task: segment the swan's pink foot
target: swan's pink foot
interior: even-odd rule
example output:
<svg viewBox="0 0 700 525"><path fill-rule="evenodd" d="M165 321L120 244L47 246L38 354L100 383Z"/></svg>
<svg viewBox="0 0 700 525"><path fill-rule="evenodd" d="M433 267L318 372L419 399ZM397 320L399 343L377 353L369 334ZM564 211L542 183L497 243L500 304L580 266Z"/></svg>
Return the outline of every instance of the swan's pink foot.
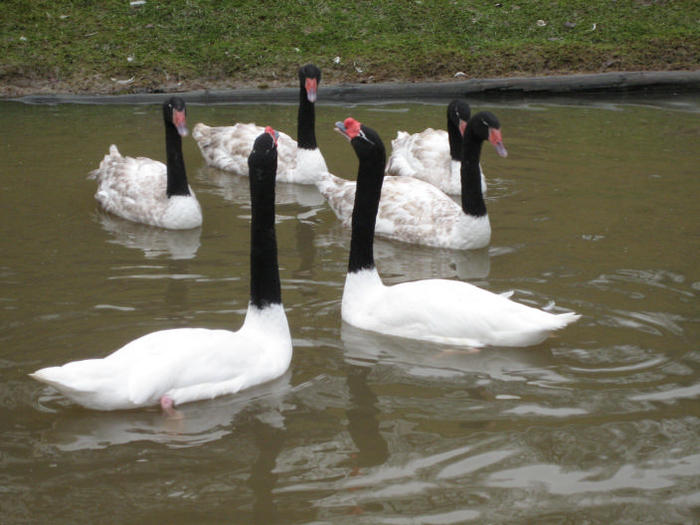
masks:
<svg viewBox="0 0 700 525"><path fill-rule="evenodd" d="M182 419L182 414L174 408L174 403L173 399L166 395L163 395L160 400L160 405L164 412L169 418L176 419Z"/></svg>

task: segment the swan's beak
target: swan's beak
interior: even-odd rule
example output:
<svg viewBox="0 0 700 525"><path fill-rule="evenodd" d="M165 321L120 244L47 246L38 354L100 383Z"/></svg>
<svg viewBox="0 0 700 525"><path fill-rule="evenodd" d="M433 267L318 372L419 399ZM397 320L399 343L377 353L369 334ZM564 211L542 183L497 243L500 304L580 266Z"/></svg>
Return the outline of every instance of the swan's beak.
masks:
<svg viewBox="0 0 700 525"><path fill-rule="evenodd" d="M334 130L339 133L343 136L349 141L351 141L351 138L348 133L344 123L341 121L336 121Z"/></svg>
<svg viewBox="0 0 700 525"><path fill-rule="evenodd" d="M309 102L314 103L317 98L317 79L313 78L305 78L305 87L307 94L307 98Z"/></svg>
<svg viewBox="0 0 700 525"><path fill-rule="evenodd" d="M465 120L460 119L459 122L459 130L461 135L462 135L463 137L467 127L467 121Z"/></svg>
<svg viewBox="0 0 700 525"><path fill-rule="evenodd" d="M183 137L188 135L188 130L186 126L186 118L184 110L177 110L173 109L173 123L178 131L179 135Z"/></svg>
<svg viewBox="0 0 700 525"><path fill-rule="evenodd" d="M502 140L502 135L500 129L490 128L489 131L489 140L496 150L498 155L505 158L508 154Z"/></svg>

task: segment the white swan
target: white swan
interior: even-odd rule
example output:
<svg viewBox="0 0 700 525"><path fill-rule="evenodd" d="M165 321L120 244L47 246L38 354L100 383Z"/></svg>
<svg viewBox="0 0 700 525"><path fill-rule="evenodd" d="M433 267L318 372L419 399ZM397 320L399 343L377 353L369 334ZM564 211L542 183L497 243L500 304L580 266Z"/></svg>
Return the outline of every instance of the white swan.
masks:
<svg viewBox="0 0 700 525"><path fill-rule="evenodd" d="M392 153L387 162L386 174L396 176L409 176L431 183L445 193L458 196L461 192L461 183L460 168L462 156L462 138L471 114L470 106L465 101L457 99L450 102L447 108L447 131L428 128L421 132L412 134L402 131L397 131L397 136L392 142ZM486 194L487 184L482 170L480 170L482 194Z"/></svg>
<svg viewBox="0 0 700 525"><path fill-rule="evenodd" d="M461 205L431 184L411 177L386 177L383 183L376 222L376 235L404 242L453 249L476 249L488 246L491 236L491 228L480 184L479 158L483 141L488 139L502 157L507 154L503 145L499 121L491 112L481 112L471 118L464 134L462 147L464 159L460 166L461 184ZM317 182L318 189L326 198L331 208L346 227L350 227L356 183L325 173Z"/></svg>
<svg viewBox="0 0 700 525"><path fill-rule="evenodd" d="M269 129L255 141L250 157L250 183L252 207L251 232L251 289L249 306L243 325L237 332L219 329L182 328L157 331L138 338L104 358L70 362L62 366L45 368L30 374L33 378L50 385L75 402L88 408L102 410L131 409L160 403L166 412L173 413L173 405L230 394L276 378L288 369L292 355L292 344L287 320L282 303L274 225L275 221L274 202L276 155L274 131Z"/></svg>
<svg viewBox="0 0 700 525"><path fill-rule="evenodd" d="M98 186L95 198L106 211L131 221L169 229L192 229L202 225L202 213L200 205L187 180L182 152L181 137L187 135L185 102L180 97L172 97L163 103L163 116L165 127L167 166L161 162L143 157L123 157L115 145L111 145L109 151L100 164L99 168L91 172L89 177L97 180Z"/></svg>
<svg viewBox="0 0 700 525"><path fill-rule="evenodd" d="M385 149L377 132L348 117L344 123L339 122L335 125L351 142L359 161L357 188L352 216L352 229L348 270L342 298L341 314L344 321L359 328L384 334L455 345L478 346L490 345L509 346L526 346L540 343L554 330L560 329L579 318L575 313L553 314L517 303L503 295L495 294L464 282L440 279L429 279L384 286L376 268L373 256L374 227L380 202L385 164Z"/></svg>
<svg viewBox="0 0 700 525"><path fill-rule="evenodd" d="M297 142L284 133L279 133L278 148L278 164L277 181L304 184L314 184L320 173L327 172L326 163L317 145L315 133L315 103L321 76L320 70L311 63L299 68L300 94L297 128ZM193 135L207 164L215 168L244 176L248 175L247 159L254 138L263 132L263 128L253 123L239 123L232 126L211 127L199 122L193 129Z"/></svg>

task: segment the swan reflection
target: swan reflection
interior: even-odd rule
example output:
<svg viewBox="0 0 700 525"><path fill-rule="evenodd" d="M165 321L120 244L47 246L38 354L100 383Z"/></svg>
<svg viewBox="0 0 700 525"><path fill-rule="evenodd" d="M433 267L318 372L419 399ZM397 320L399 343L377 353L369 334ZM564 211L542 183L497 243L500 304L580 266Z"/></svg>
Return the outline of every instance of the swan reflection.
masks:
<svg viewBox="0 0 700 525"><path fill-rule="evenodd" d="M52 428L45 433L43 442L62 451L93 450L140 441L148 441L167 445L176 448L196 446L221 439L233 432L233 422L238 414L248 409L255 410L257 419L274 428L284 428L284 400L291 390L290 382L291 374L289 370L285 375L273 381L236 394L205 401L185 404L177 407L182 419L168 419L159 408L108 412L91 411L76 407L70 413L70 417L57 418ZM67 402L51 390L38 400L43 410L51 410L51 404Z"/></svg>
<svg viewBox="0 0 700 525"><path fill-rule="evenodd" d="M197 172L197 178L201 181L210 183L214 188L214 192L228 202L241 205L248 210L250 206L250 194L248 178L216 169L209 166L202 165ZM325 199L314 185L304 185L278 182L275 187L276 205L295 204L306 207L317 207L325 205Z"/></svg>
<svg viewBox="0 0 700 525"><path fill-rule="evenodd" d="M441 345L365 331L343 322L341 328L341 337L344 347L344 357L347 362L360 366L373 367L378 364L389 365L401 373L415 377L445 379L462 377L466 375L485 375L494 381L526 381L534 378L551 383L561 383L567 380L551 370L553 359L550 352L537 347L524 348L495 348L491 347L474 349Z"/></svg>
<svg viewBox="0 0 700 525"><path fill-rule="evenodd" d="M96 214L103 229L112 235L112 240L108 241L129 248L142 250L147 258L154 258L165 255L173 259L190 259L194 258L200 246L201 227L188 230L169 230L135 223L100 211Z"/></svg>

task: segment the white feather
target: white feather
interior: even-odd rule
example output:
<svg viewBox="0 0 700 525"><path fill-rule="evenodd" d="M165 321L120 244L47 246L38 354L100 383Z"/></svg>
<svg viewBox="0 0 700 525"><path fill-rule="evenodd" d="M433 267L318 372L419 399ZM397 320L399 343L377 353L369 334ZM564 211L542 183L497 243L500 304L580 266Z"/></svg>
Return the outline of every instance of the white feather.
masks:
<svg viewBox="0 0 700 525"><path fill-rule="evenodd" d="M445 193L452 195L461 195L461 180L460 171L461 163L451 158L447 131L428 128L421 132L412 134L402 131L397 131L397 136L392 142L392 153L387 162L386 172L388 175L417 178L433 185ZM482 194L486 195L487 185L483 172L480 165Z"/></svg>
<svg viewBox="0 0 700 525"><path fill-rule="evenodd" d="M291 338L283 306L278 304L261 309L249 306L243 325L237 332L199 328L184 328L164 330L145 335L129 343L103 359L91 359L71 362L59 367L44 368L29 375L35 379L50 385L75 402L88 408L100 410L128 409L156 405L163 396L168 396L177 404L206 399L232 393L273 379L283 374L289 366L292 354Z"/></svg>
<svg viewBox="0 0 700 525"><path fill-rule="evenodd" d="M342 319L349 324L363 329L386 334L440 343L478 347L486 345L505 346L527 346L540 343L549 336L552 331L560 329L581 317L574 313L553 314L512 301L504 295L490 292L464 282L441 279L430 279L385 286L375 268L347 274L341 306Z"/></svg>
<svg viewBox="0 0 700 525"><path fill-rule="evenodd" d="M255 138L263 132L264 128L252 123L239 123L232 126L211 127L198 122L193 129L192 135L198 145L207 165L242 176L248 176L248 167L247 160ZM297 147L297 143L287 134L279 132L277 145L278 151L278 161L277 182L285 182L303 184L314 184L321 174L328 171L323 156L318 148L308 150Z"/></svg>
<svg viewBox="0 0 700 525"><path fill-rule="evenodd" d="M460 206L444 193L429 183L409 177L384 177L375 230L377 236L410 243L444 248L461 249L476 249L489 245L491 232L488 216L476 217L465 214ZM344 226L350 227L355 194L356 182L343 179L326 172L317 183L318 188Z"/></svg>

